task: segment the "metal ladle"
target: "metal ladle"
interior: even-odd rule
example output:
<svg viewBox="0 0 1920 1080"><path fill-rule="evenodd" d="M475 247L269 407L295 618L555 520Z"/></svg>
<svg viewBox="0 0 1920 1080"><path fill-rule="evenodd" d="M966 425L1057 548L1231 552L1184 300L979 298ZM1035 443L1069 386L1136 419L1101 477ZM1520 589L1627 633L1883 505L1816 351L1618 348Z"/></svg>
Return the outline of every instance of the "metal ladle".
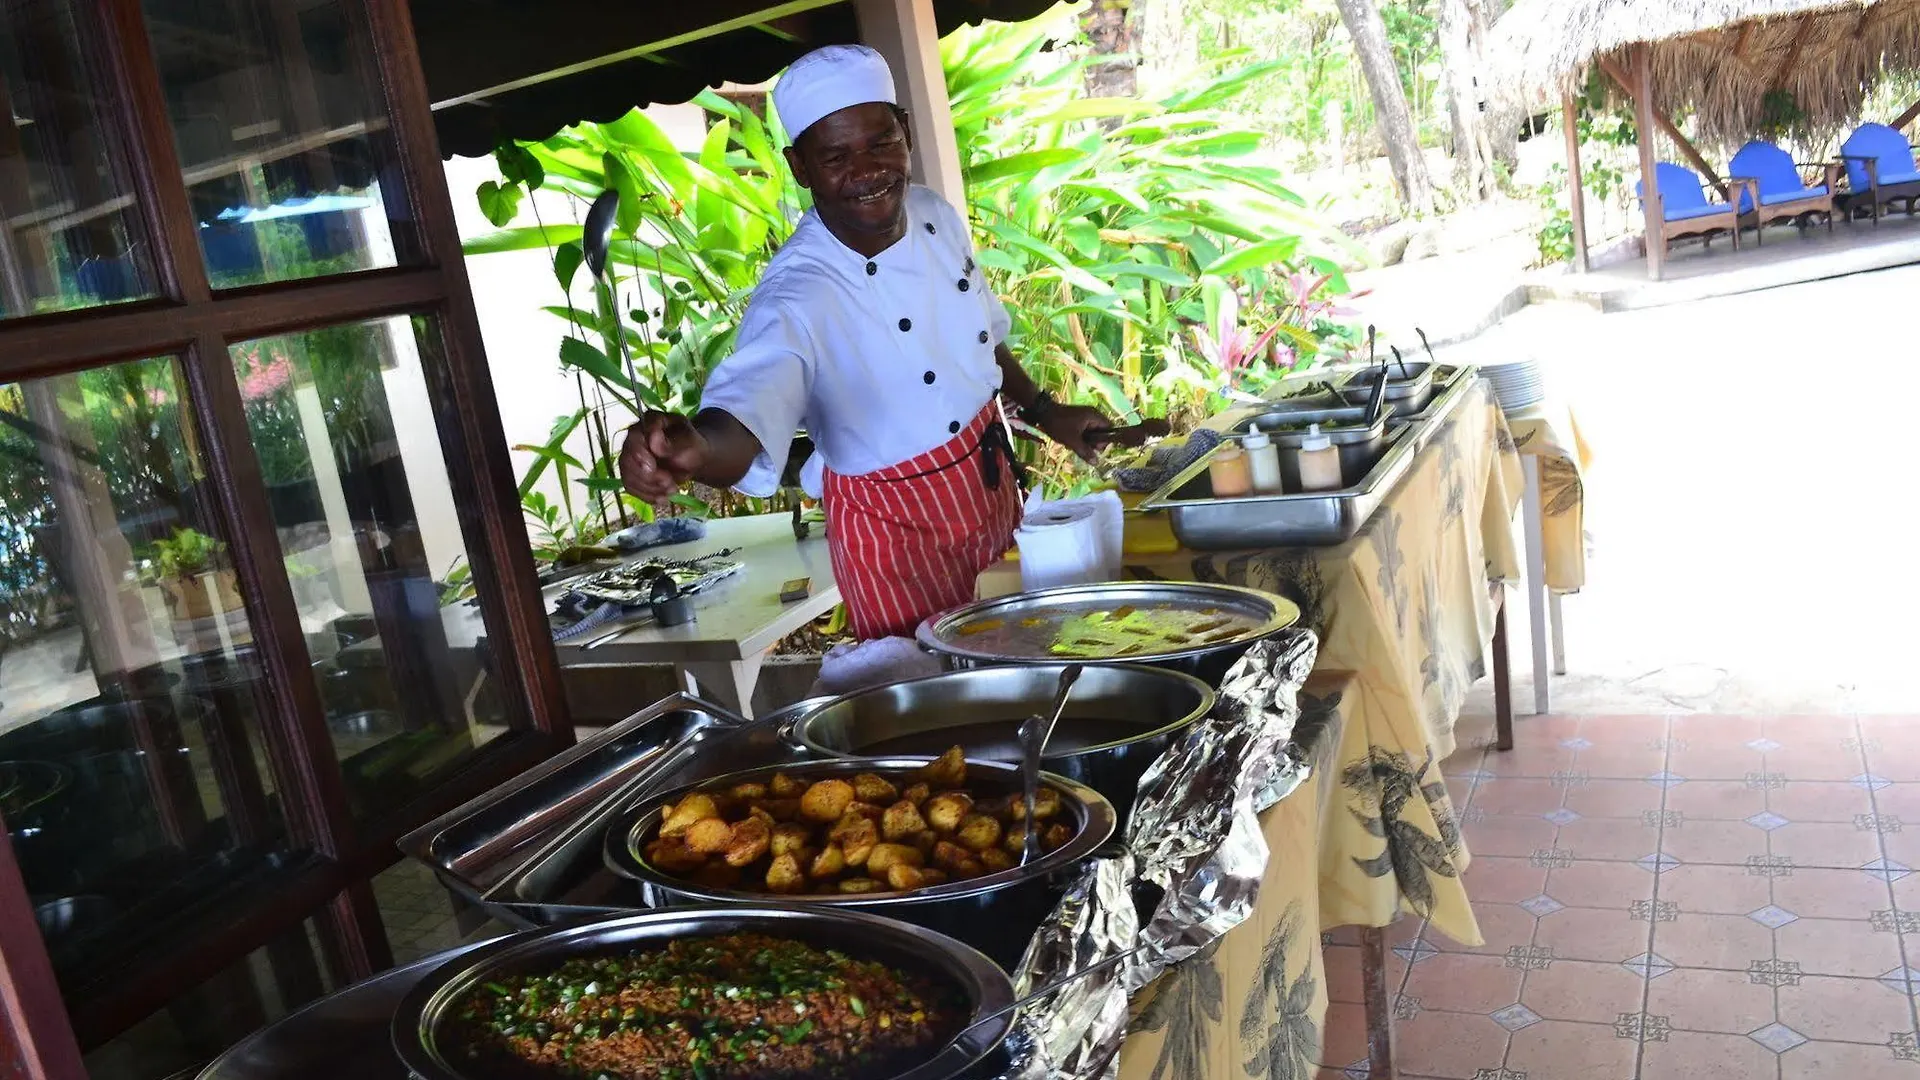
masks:
<svg viewBox="0 0 1920 1080"><path fill-rule="evenodd" d="M1019 737L1023 751L1022 774L1025 832L1021 861L1023 865L1039 857L1039 837L1035 814L1039 782L1040 763L1051 735L1063 713L1072 687L1083 671L1083 664L1069 664L1062 670L1049 716L1033 715L1023 722L1019 731Z"/></svg>
<svg viewBox="0 0 1920 1080"><path fill-rule="evenodd" d="M625 328L618 314L619 304L608 263L611 242L619 205L619 191L609 187L595 198L586 215L582 227L581 244L583 259L592 276L599 279L606 287L610 306L614 309L615 341L622 367L632 379L635 373L627 348Z"/></svg>

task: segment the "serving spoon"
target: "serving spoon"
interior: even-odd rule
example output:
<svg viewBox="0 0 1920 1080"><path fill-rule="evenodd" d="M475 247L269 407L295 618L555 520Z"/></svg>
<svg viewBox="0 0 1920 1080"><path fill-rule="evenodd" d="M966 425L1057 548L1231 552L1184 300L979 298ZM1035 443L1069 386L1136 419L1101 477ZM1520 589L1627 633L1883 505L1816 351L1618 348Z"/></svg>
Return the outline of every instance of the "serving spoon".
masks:
<svg viewBox="0 0 1920 1080"><path fill-rule="evenodd" d="M1047 744L1064 711L1071 689L1083 671L1083 664L1074 663L1066 666L1061 673L1049 716L1033 715L1021 724L1019 736L1023 750L1022 775L1025 833L1021 862L1024 866L1039 856L1039 837L1035 814L1039 782L1040 763Z"/></svg>

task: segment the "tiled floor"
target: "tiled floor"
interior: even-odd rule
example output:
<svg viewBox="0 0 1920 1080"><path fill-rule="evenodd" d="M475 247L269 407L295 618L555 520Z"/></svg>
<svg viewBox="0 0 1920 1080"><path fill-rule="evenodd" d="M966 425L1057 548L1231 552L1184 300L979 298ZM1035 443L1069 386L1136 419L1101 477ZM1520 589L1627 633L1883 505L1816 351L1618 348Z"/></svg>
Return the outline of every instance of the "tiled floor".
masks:
<svg viewBox="0 0 1920 1080"><path fill-rule="evenodd" d="M1447 765L1473 862L1465 878L1487 945L1468 949L1408 918L1390 930L1399 1064L1403 1076L1465 1080L1797 1080L1801 1078L1920 1078L1915 999L1920 985L1920 717L1686 717L1519 718L1514 751L1462 749ZM1330 1004L1320 1080L1367 1075L1357 949L1344 931L1326 946Z"/></svg>

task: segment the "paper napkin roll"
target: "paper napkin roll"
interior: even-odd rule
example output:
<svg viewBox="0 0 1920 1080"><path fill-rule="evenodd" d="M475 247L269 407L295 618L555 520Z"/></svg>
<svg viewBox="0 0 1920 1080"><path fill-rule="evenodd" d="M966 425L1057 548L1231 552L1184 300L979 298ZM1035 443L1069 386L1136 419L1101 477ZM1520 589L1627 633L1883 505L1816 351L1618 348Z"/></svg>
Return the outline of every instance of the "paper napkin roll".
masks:
<svg viewBox="0 0 1920 1080"><path fill-rule="evenodd" d="M1028 513L1015 533L1023 589L1028 591L1107 580L1110 575L1101 513L1095 505L1045 505Z"/></svg>

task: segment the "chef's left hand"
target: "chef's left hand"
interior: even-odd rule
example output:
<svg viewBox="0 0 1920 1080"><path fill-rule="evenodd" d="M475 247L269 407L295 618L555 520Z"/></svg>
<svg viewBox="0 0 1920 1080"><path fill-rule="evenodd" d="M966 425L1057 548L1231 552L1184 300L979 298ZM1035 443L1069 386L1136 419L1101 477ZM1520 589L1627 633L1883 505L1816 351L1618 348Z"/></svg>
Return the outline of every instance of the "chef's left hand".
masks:
<svg viewBox="0 0 1920 1080"><path fill-rule="evenodd" d="M1077 405L1059 405L1054 408L1040 429L1049 437L1088 462L1094 462L1098 455L1096 448L1087 441L1087 434L1091 431L1112 427L1114 423L1094 407Z"/></svg>

